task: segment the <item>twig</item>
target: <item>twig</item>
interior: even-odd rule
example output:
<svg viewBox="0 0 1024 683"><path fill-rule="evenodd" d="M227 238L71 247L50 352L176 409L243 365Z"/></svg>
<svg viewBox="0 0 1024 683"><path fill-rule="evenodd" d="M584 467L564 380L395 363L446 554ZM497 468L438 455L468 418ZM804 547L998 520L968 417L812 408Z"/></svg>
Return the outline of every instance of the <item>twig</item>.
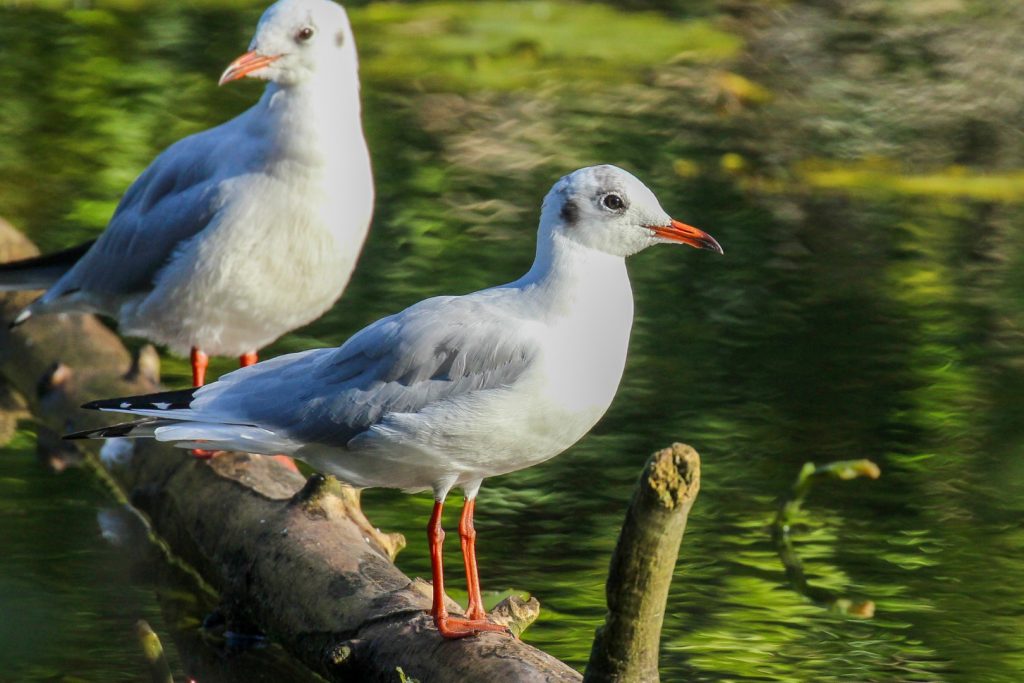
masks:
<svg viewBox="0 0 1024 683"><path fill-rule="evenodd" d="M819 466L811 462L805 463L797 477L790 496L781 502L772 526L772 537L790 583L795 590L814 601L855 617L870 618L874 613L874 603L870 600L856 601L841 597L828 590L810 585L807 580L803 564L795 550L791 536L791 528L801 509L803 503L814 484L823 479L848 480L863 477L877 479L881 472L875 463L866 459L838 461Z"/></svg>
<svg viewBox="0 0 1024 683"><path fill-rule="evenodd" d="M139 620L136 624L136 634L147 663L150 680L154 683L173 683L173 678L160 639L150 626L145 620Z"/></svg>

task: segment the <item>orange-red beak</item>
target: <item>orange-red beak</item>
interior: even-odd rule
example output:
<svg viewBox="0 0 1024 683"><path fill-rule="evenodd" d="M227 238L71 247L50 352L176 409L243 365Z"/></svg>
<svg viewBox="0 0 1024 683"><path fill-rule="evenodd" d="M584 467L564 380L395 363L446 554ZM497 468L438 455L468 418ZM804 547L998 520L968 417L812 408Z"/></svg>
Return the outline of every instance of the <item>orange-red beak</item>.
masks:
<svg viewBox="0 0 1024 683"><path fill-rule="evenodd" d="M229 82L239 79L253 72L268 66L279 58L282 55L277 55L271 56L261 55L254 51L250 51L242 55L233 61L226 69L221 76L218 85L222 85Z"/></svg>
<svg viewBox="0 0 1024 683"><path fill-rule="evenodd" d="M722 247L711 235L699 229L673 219L668 226L646 226L657 236L671 241L686 244L695 248L712 250L720 254L724 254Z"/></svg>

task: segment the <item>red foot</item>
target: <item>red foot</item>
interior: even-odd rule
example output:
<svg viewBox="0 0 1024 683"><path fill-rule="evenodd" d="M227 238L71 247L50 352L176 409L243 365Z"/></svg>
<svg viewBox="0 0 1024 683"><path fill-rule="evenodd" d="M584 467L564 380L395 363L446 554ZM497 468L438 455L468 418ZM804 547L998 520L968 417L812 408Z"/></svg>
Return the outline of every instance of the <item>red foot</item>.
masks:
<svg viewBox="0 0 1024 683"><path fill-rule="evenodd" d="M489 622L485 619L460 619L449 617L435 617L434 622L440 633L445 639L456 639L474 636L482 632L501 632L511 635L509 629L503 626Z"/></svg>
<svg viewBox="0 0 1024 683"><path fill-rule="evenodd" d="M202 449L194 449L190 452L194 457L198 459L207 460L215 456L220 451L214 451Z"/></svg>
<svg viewBox="0 0 1024 683"><path fill-rule="evenodd" d="M485 631L511 633L506 627L493 624L485 619L479 594L479 585L475 573L475 561L474 544L475 532L472 527L472 503L467 514L464 507L463 521L460 525L460 534L463 540L464 547L469 549L470 553L466 555L471 595L471 609L478 618L464 619L450 618L444 604L444 599L442 547L445 534L441 526L443 501L435 500L434 507L428 526L428 538L431 556L433 586L432 590L433 596L431 613L438 631L446 639L455 639L473 636ZM471 565L469 560L471 556L474 561Z"/></svg>

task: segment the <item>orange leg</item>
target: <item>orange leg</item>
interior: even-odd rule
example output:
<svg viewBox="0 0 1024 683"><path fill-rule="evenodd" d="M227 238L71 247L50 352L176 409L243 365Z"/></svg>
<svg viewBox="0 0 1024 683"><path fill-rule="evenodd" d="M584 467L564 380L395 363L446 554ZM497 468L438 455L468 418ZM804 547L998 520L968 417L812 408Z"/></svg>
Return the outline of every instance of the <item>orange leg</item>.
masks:
<svg viewBox="0 0 1024 683"><path fill-rule="evenodd" d="M197 347L192 347L190 357L193 381L193 387L202 387L205 383L205 376L209 361L207 354ZM200 459L208 459L214 455L214 451L199 449L193 449L191 454Z"/></svg>
<svg viewBox="0 0 1024 683"><path fill-rule="evenodd" d="M255 350L242 354L239 358L239 366L244 368L258 363L258 354ZM284 455L273 455L272 458L276 460L288 469L299 473L299 471L292 458Z"/></svg>
<svg viewBox="0 0 1024 683"><path fill-rule="evenodd" d="M435 501L427 532L431 556L433 587L433 601L431 613L439 631L445 639L455 639L476 635L483 631L491 631L508 632L505 627L490 623L485 619L458 619L450 617L444 603L442 547L445 534L441 526L442 501Z"/></svg>
<svg viewBox="0 0 1024 683"><path fill-rule="evenodd" d="M469 598L469 602L466 614L469 619L474 620L486 619L481 593L475 549L476 532L473 521L475 506L475 499L465 499L460 520L459 529L462 550L467 580L467 590Z"/></svg>
<svg viewBox="0 0 1024 683"><path fill-rule="evenodd" d="M193 387L199 387L205 385L205 376L209 361L207 354L197 347L192 347L190 356L193 380Z"/></svg>

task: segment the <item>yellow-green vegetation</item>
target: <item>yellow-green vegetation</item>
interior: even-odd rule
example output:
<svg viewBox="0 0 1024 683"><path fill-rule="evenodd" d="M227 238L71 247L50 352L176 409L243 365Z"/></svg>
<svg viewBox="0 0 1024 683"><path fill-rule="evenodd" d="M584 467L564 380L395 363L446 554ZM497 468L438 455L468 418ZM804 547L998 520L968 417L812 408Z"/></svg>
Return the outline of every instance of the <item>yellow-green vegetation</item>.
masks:
<svg viewBox="0 0 1024 683"><path fill-rule="evenodd" d="M408 676L401 667L397 667L396 671L398 678L399 683L419 683L418 679L413 678Z"/></svg>
<svg viewBox="0 0 1024 683"><path fill-rule="evenodd" d="M163 4L156 0L96 0L89 2L82 2L78 0L10 0L4 4L15 9L22 8L33 8L51 10L79 10L83 7L101 10L113 10L131 12L137 12ZM259 7L265 4L252 0L189 0L188 5L193 8L240 9L248 7Z"/></svg>
<svg viewBox="0 0 1024 683"><path fill-rule="evenodd" d="M677 61L705 63L735 56L742 44L740 38L705 19L674 20L658 13L622 11L610 5L555 2L491 2L463 3L376 3L352 12L363 57L363 71L368 79L408 88L507 91L553 83L592 87L634 80L654 65Z"/></svg>
<svg viewBox="0 0 1024 683"><path fill-rule="evenodd" d="M145 620L139 620L136 625L136 635L148 668L150 681L154 683L174 683L160 638Z"/></svg>
<svg viewBox="0 0 1024 683"><path fill-rule="evenodd" d="M875 158L849 163L811 159L798 164L795 170L798 178L812 187L880 198L895 195L911 195L931 197L955 197L1002 202L1019 202L1024 200L1024 171L979 171L960 166L953 166L928 172L913 172L902 169L899 163L888 159Z"/></svg>

